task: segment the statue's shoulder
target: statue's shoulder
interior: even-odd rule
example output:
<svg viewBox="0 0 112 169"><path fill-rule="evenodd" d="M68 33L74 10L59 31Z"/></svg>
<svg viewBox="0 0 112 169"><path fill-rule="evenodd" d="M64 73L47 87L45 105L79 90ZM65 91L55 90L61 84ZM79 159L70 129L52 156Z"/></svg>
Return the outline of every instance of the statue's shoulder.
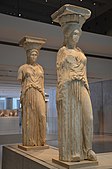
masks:
<svg viewBox="0 0 112 169"><path fill-rule="evenodd" d="M61 55L61 57L65 55L66 51L66 47L64 46L60 48L57 54L57 57L60 57Z"/></svg>
<svg viewBox="0 0 112 169"><path fill-rule="evenodd" d="M20 66L19 69L19 70L23 70L26 69L27 65L28 64L24 64Z"/></svg>
<svg viewBox="0 0 112 169"><path fill-rule="evenodd" d="M63 65L66 54L66 47L64 46L60 48L57 54L57 68L61 67L59 66L62 65Z"/></svg>
<svg viewBox="0 0 112 169"><path fill-rule="evenodd" d="M66 47L64 46L60 48L58 52L58 54L62 53L66 51Z"/></svg>

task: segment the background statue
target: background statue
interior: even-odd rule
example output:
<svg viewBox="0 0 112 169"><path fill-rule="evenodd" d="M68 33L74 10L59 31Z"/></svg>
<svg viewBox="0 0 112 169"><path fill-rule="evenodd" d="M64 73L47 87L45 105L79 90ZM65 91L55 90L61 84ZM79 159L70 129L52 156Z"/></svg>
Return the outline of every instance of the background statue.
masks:
<svg viewBox="0 0 112 169"><path fill-rule="evenodd" d="M89 87L87 79L86 70L86 65L87 61L86 57L82 51L76 46L82 31L81 32L81 28L84 22L90 17L91 13L88 9L83 8L67 4L62 7L52 15L53 21L57 22L61 25L64 35L64 45L59 50L57 54L57 76L58 80L57 87L57 102L58 122L58 126L59 156L59 160L66 161L78 161L86 159L96 161L96 155L92 149L93 127L93 119L92 108L91 104Z"/></svg>
<svg viewBox="0 0 112 169"><path fill-rule="evenodd" d="M44 86L44 73L43 69L40 65L36 63L36 60L39 54L39 51L42 46L45 42L45 39L35 38L29 37L25 37L20 41L20 45L24 47L26 51L27 59L27 63L21 66L20 67L18 71L18 80L22 81L21 82L22 87L21 91L21 95L22 113L22 139L23 146L44 146L45 142L46 120L45 109L45 105Z"/></svg>

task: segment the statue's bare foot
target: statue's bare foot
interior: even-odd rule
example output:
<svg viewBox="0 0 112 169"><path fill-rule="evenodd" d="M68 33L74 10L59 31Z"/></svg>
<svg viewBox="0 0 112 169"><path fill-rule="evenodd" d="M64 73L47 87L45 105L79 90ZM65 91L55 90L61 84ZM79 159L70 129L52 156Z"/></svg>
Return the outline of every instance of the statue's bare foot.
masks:
<svg viewBox="0 0 112 169"><path fill-rule="evenodd" d="M74 155L76 156L73 156L71 161L74 162L79 162L80 160L80 156L78 155Z"/></svg>
<svg viewBox="0 0 112 169"><path fill-rule="evenodd" d="M94 151L93 150L89 150L87 154L87 159L91 161L97 161L97 157Z"/></svg>

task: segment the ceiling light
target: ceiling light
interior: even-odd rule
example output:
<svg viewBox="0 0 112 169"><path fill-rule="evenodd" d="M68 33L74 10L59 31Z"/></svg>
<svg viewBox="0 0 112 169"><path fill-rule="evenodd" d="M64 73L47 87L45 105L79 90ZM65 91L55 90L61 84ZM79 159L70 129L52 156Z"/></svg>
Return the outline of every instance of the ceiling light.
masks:
<svg viewBox="0 0 112 169"><path fill-rule="evenodd" d="M94 1L93 5L95 6L96 4Z"/></svg>

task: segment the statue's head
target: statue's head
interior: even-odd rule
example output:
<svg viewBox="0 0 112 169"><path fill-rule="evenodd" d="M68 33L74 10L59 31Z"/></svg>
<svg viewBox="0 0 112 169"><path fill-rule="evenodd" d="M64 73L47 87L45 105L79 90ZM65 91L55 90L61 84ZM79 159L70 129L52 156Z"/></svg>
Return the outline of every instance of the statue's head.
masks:
<svg viewBox="0 0 112 169"><path fill-rule="evenodd" d="M80 7L78 6L67 4L63 6L57 11L53 14L51 16L54 22L56 22L60 24L64 34L64 44L66 44L69 39L74 43L77 43L81 34L82 30L81 29L86 20L90 17L91 13L91 11L85 8Z"/></svg>
<svg viewBox="0 0 112 169"><path fill-rule="evenodd" d="M39 54L39 52L41 48L46 41L47 40L42 38L38 38L27 36L25 36L25 37L21 39L19 43L21 47L22 45L24 49L25 49L27 57L27 63L31 64L35 63Z"/></svg>
<svg viewBox="0 0 112 169"><path fill-rule="evenodd" d="M67 42L72 43L73 43L77 44L81 35L82 31L80 25L75 23L71 23L73 22L65 24L62 28L64 35L64 44L65 46Z"/></svg>
<svg viewBox="0 0 112 169"><path fill-rule="evenodd" d="M35 49L31 49L26 51L27 58L27 62L28 64L32 64L36 63L37 58L39 55L39 50Z"/></svg>

